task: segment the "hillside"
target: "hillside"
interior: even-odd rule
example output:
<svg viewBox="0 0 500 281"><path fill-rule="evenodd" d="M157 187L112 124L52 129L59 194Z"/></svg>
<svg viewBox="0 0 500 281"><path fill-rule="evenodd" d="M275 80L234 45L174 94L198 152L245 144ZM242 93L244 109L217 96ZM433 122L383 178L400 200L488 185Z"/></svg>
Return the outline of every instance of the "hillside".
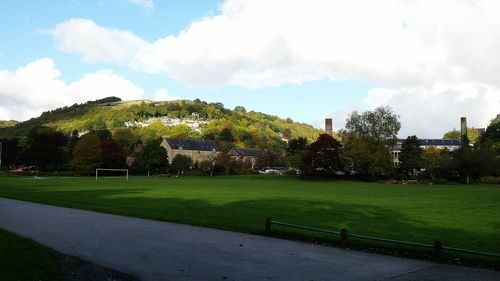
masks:
<svg viewBox="0 0 500 281"><path fill-rule="evenodd" d="M184 137L196 139L206 138L219 139L241 147L266 147L278 145L285 138L305 137L310 140L314 140L321 132L308 124L294 122L290 119L284 119L274 116L252 111L248 112L242 107L237 107L233 110L227 109L220 103L209 103L198 100L192 101L187 100L163 102L155 102L147 100L133 101L122 101L118 98L111 97L104 99L60 108L45 112L38 117L6 127L0 128L0 138L25 137L30 129L36 126L48 126L68 134L75 130L82 132L106 128L112 131L124 127L126 123L131 130L136 131L143 139L153 135L167 137Z"/></svg>

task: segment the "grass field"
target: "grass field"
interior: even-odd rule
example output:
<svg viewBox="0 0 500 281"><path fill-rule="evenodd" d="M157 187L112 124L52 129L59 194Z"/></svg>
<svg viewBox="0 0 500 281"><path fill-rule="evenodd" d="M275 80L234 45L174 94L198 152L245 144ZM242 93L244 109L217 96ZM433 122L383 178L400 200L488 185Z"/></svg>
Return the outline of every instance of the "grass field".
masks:
<svg viewBox="0 0 500 281"><path fill-rule="evenodd" d="M56 252L50 249L40 245L28 239L22 238L18 236L0 229L0 280L5 281L60 280L62 280L62 275L58 267L61 256Z"/></svg>
<svg viewBox="0 0 500 281"><path fill-rule="evenodd" d="M332 229L346 228L353 233L431 244L436 239L442 241L445 246L459 247L476 250L500 253L500 186L476 185L407 185L366 183L339 181L304 181L292 178L256 176L155 178L107 179L96 181L92 178L56 178L36 179L11 176L5 174L0 177L0 197L11 198L76 208L161 220L253 233L263 233L265 217L270 216L277 220L317 227Z"/></svg>

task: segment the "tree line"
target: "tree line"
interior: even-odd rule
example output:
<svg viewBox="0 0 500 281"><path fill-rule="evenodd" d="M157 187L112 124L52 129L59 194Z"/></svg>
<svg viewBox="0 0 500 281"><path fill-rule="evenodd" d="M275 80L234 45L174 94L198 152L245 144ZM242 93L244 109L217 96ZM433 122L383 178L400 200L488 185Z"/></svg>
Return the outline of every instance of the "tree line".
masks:
<svg viewBox="0 0 500 281"><path fill-rule="evenodd" d="M395 178L403 180L408 179L430 179L435 182L452 181L468 182L487 177L500 177L500 122L492 122L474 144L470 144L467 136L462 139L460 148L452 151L431 146L423 149L417 136L410 136L401 143L401 154L399 160L399 166L395 166L391 152L397 143L397 136L401 126L398 116L388 107L379 107L371 111L361 112L354 111L348 117L345 128L335 136L321 134L313 141L304 137L293 137L286 133L287 141L284 145L267 147L256 163L232 160L226 153L231 147L242 146L231 127L214 125L197 137L201 139L215 140L221 148L212 161L193 162L188 156L179 155L170 161L164 148L160 146L162 134L157 134L159 125L152 124L153 128L117 128L108 130L105 125L80 136L77 130L67 135L50 127L40 126L32 128L26 138L3 139L3 168L25 165L36 166L39 171L71 171L87 173L97 168L127 168L126 156L133 154L136 159L129 168L135 173L152 174L188 174L211 175L247 174L255 172L251 167L288 167L294 174L296 170L304 177L342 177L349 176L367 179ZM235 112L243 112L244 108L238 107ZM139 145L142 149L135 151Z"/></svg>

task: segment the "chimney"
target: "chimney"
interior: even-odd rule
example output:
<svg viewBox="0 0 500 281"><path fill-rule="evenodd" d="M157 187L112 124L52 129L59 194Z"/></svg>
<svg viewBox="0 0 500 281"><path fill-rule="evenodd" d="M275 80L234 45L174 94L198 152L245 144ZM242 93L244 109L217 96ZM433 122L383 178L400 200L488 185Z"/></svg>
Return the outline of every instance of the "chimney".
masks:
<svg viewBox="0 0 500 281"><path fill-rule="evenodd" d="M460 132L461 140L465 140L464 139L467 135L467 121L466 117L461 117L460 128L461 128Z"/></svg>
<svg viewBox="0 0 500 281"><path fill-rule="evenodd" d="M325 133L331 135L332 135L333 129L332 123L332 119L330 118L326 118L325 121Z"/></svg>

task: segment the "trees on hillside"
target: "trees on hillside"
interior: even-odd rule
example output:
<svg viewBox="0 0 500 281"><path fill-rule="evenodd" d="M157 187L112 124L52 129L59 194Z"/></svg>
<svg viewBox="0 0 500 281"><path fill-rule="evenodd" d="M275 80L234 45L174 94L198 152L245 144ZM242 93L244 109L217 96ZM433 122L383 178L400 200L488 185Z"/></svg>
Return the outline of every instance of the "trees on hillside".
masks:
<svg viewBox="0 0 500 281"><path fill-rule="evenodd" d="M356 111L352 112L347 119L346 125L345 129L341 131L341 135L344 145L344 156L347 162L352 164L353 168L357 171L363 174L367 174L373 177L377 175L387 174L391 173L393 168L390 150L395 144L397 140L397 134L401 126L398 116L392 112L391 108L381 106L372 111L363 112L361 114Z"/></svg>

